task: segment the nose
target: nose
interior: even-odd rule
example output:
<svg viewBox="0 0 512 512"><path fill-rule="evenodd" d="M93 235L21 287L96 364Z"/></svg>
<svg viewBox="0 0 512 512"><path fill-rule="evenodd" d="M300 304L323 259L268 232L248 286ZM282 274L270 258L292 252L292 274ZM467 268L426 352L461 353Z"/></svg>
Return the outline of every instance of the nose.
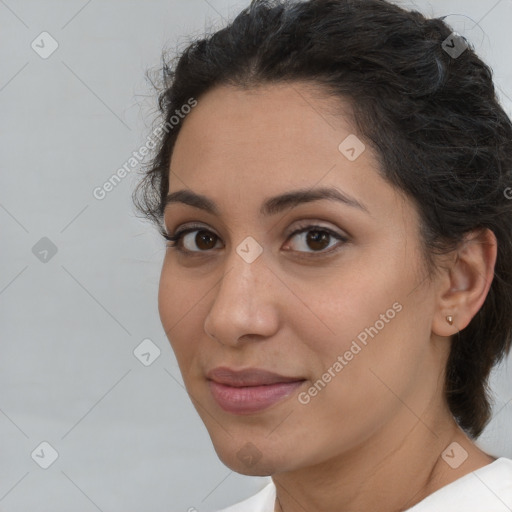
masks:
<svg viewBox="0 0 512 512"><path fill-rule="evenodd" d="M237 346L250 339L262 339L273 335L278 328L279 319L277 306L278 294L276 288L276 282L283 286L272 271L268 267L261 256L251 263L246 262L235 251L225 266L226 270L221 280L217 285L212 304L204 323L204 330L210 337L225 345Z"/></svg>

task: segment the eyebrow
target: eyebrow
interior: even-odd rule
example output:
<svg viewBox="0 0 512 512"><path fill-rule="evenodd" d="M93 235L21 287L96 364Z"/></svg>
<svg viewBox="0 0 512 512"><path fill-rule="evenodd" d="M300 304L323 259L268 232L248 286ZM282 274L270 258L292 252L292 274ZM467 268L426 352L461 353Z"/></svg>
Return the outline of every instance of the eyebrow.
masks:
<svg viewBox="0 0 512 512"><path fill-rule="evenodd" d="M321 200L328 200L337 201L365 212L369 213L368 209L365 205L349 195L335 188L325 188L307 189L300 189L289 192L266 199L260 210L260 215L266 216L275 215L302 203L306 203ZM166 196L164 203L163 210L170 204L175 203L182 203L205 211L211 214L219 216L220 210L214 201L205 196L186 189L182 189L174 192Z"/></svg>

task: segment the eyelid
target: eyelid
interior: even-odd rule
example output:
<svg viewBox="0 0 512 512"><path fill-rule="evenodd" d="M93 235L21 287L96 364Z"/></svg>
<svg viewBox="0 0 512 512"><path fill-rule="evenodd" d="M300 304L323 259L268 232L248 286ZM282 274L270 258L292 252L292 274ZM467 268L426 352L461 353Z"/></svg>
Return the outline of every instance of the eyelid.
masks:
<svg viewBox="0 0 512 512"><path fill-rule="evenodd" d="M297 257L302 258L308 258L315 257L319 258L324 257L328 257L338 252L342 247L350 241L350 238L348 234L342 233L332 228L319 224L314 221L306 222L303 226L298 226L285 237L287 241L295 235L315 231L325 232L329 234L330 238L335 240L338 242L333 246L328 249L319 251L290 251L297 253Z"/></svg>
<svg viewBox="0 0 512 512"><path fill-rule="evenodd" d="M315 228L320 228L332 233L336 235L341 237L348 238L348 234L344 232L339 234L339 228L335 228L320 224L325 221L311 219L298 221L294 223L294 227L290 229L287 233L286 237L288 238L293 235L308 228L312 230Z"/></svg>
<svg viewBox="0 0 512 512"><path fill-rule="evenodd" d="M173 235L174 236L184 231L191 229L204 229L210 231L218 236L216 232L209 226L201 223L196 223L192 222L190 223L184 223L179 225L174 231ZM173 231L174 230L168 230L166 229L167 234L169 234L169 231Z"/></svg>
<svg viewBox="0 0 512 512"><path fill-rule="evenodd" d="M290 228L285 236L287 242L292 236L309 231L326 231L330 236L339 242L334 247L327 250L317 251L291 251L302 255L302 257L310 257L317 254L317 257L326 256L336 252L345 244L350 241L351 236L347 232L340 233L338 228L335 229L330 227L321 225L319 222L313 219L304 219L294 224L293 228ZM168 247L190 256L199 256L206 255L213 250L198 251L185 249L179 246L182 244L183 238L191 232L203 230L209 232L222 242L222 238L213 230L209 226L192 222L193 223L184 223L177 228L172 235L163 234L164 238L168 240ZM303 256L305 254L310 256Z"/></svg>
<svg viewBox="0 0 512 512"><path fill-rule="evenodd" d="M317 227L332 231L341 237L349 238L350 234L343 229L343 233L338 233L336 230L341 228L333 228L329 226L324 226L319 224L326 221L314 219L306 219L297 221L291 224L294 225L286 231L286 239L302 229ZM219 234L207 224L191 222L192 223L185 223L181 224L174 230L169 230L164 224L162 233L171 236L170 232L174 232L172 236L176 236L184 231L191 229L203 229L210 231L218 237L221 238Z"/></svg>

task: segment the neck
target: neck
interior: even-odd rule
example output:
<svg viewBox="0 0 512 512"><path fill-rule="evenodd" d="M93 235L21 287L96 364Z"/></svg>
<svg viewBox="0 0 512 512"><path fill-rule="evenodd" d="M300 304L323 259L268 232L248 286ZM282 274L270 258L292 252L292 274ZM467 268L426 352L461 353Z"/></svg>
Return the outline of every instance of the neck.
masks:
<svg viewBox="0 0 512 512"><path fill-rule="evenodd" d="M303 512L310 509L319 512L340 512L360 510L378 510L382 512L398 512L405 511L432 493L468 473L495 460L478 449L457 425L446 409L438 418L428 421L425 415L420 418L405 408L404 415L377 432L363 443L349 451L316 465L273 475L273 480L277 490L276 512ZM440 455L454 441L459 443L469 455L465 462L455 469L448 465Z"/></svg>

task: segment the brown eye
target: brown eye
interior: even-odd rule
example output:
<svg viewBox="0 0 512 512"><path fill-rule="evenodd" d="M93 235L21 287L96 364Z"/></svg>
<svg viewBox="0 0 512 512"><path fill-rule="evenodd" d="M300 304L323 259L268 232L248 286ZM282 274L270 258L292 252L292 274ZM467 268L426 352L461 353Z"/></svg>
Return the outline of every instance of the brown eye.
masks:
<svg viewBox="0 0 512 512"><path fill-rule="evenodd" d="M308 246L316 250L321 250L325 249L328 245L329 240L331 237L331 235L325 231L309 231L306 238L306 242Z"/></svg>
<svg viewBox="0 0 512 512"><path fill-rule="evenodd" d="M205 230L198 230L196 235L193 241L200 250L205 250L212 249L215 245L215 240L217 236Z"/></svg>
<svg viewBox="0 0 512 512"><path fill-rule="evenodd" d="M184 229L171 236L169 235L163 235L168 241L168 247L174 248L183 253L197 253L206 252L215 247L215 243L218 239L217 235L205 229L192 228ZM196 233L195 236L192 234Z"/></svg>
<svg viewBox="0 0 512 512"><path fill-rule="evenodd" d="M294 238L299 239L298 248L292 249L293 252L304 253L311 255L317 253L321 255L330 253L336 251L336 245L341 246L343 243L348 242L348 238L327 228L312 225L297 230L290 235L289 240ZM191 227L183 230L171 236L164 235L169 242L167 246L175 248L182 253L200 254L208 252L216 247L216 245L220 240L218 236L209 230Z"/></svg>
<svg viewBox="0 0 512 512"><path fill-rule="evenodd" d="M339 246L348 241L348 239L342 235L331 230L320 226L308 226L296 231L290 235L290 239L296 238L300 242L295 244L297 248L292 250L299 252L303 252L312 254L317 253L329 253L333 251L329 250L337 245ZM331 242L335 242L338 241L338 244Z"/></svg>

